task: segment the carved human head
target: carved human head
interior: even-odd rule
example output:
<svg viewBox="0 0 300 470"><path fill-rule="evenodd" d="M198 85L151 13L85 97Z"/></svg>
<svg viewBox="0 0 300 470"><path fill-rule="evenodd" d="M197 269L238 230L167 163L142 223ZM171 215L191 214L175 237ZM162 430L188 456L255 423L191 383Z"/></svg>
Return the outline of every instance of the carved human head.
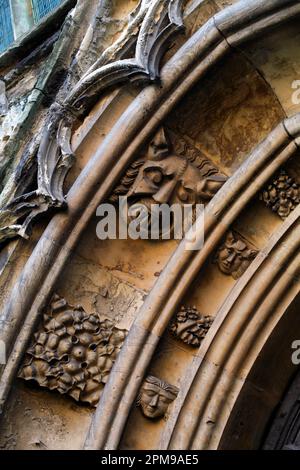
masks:
<svg viewBox="0 0 300 470"><path fill-rule="evenodd" d="M137 404L141 409L143 414L148 418L155 419L164 417L167 411L169 404L174 401L180 389L156 377L152 376L148 376L145 380L142 386L137 400Z"/></svg>
<svg viewBox="0 0 300 470"><path fill-rule="evenodd" d="M227 275L232 275L236 279L240 277L245 271L248 267L251 262L257 254L257 251L249 248L245 241L244 241L237 235L230 231L227 235L225 240L223 244L219 249L217 253L216 260L220 269L223 273Z"/></svg>

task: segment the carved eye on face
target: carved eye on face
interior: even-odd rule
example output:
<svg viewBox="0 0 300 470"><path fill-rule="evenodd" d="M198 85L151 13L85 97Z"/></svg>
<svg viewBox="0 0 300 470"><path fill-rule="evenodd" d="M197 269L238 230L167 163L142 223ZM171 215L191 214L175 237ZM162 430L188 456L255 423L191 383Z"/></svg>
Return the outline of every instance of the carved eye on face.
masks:
<svg viewBox="0 0 300 470"><path fill-rule="evenodd" d="M163 179L163 175L160 169L159 168L155 169L156 168L153 168L146 170L145 173L148 180L157 185L161 183Z"/></svg>
<svg viewBox="0 0 300 470"><path fill-rule="evenodd" d="M194 194L192 190L184 187L182 186L180 186L177 193L179 199L184 203L193 202L193 194Z"/></svg>
<svg viewBox="0 0 300 470"><path fill-rule="evenodd" d="M157 396L157 392L151 390L147 390L143 393L146 393L144 394L151 398L155 396L156 394Z"/></svg>
<svg viewBox="0 0 300 470"><path fill-rule="evenodd" d="M165 396L160 394L159 398L161 403L166 403L167 405L170 401L169 398Z"/></svg>

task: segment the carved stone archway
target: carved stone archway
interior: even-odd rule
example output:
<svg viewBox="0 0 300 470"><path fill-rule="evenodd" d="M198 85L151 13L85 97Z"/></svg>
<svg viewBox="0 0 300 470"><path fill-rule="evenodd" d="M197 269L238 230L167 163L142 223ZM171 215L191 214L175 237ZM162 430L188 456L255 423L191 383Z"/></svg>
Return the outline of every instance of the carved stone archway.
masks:
<svg viewBox="0 0 300 470"><path fill-rule="evenodd" d="M84 449L145 448L156 444L162 449L256 448L260 446L268 423L295 369L289 361L289 345L300 326L295 315L298 306L300 257L299 250L299 187L293 162L299 153L300 133L300 109L288 114L264 77L254 68L254 74L264 93L270 93L272 106L271 130L266 126L263 140L256 137L239 161L232 156L232 166L219 159L211 163L222 166L208 175L206 182L220 183L210 195L202 225L195 223L194 229L204 232L204 247L198 251L188 250L189 234L179 243L172 247L155 283L141 289L145 295L109 369L97 408L91 413ZM134 27L139 25L139 34L129 41L122 37L114 50L94 63L63 100L52 105L50 124L45 129L39 148L38 189L13 201L15 214L22 206L23 226L17 229L22 236L38 214L54 208L68 207L52 217L20 272L3 310L0 338L7 346L8 360L0 378L0 401L2 412L10 399L10 393L25 354L42 317L83 240L100 203L107 200L124 180L124 175L136 163L134 178L144 163L137 163L158 130L165 124L171 131L174 153L168 148L169 156L192 166L196 161L177 153L179 138L172 125L183 102L231 56L244 53L244 49L264 35L279 31L300 15L300 6L297 0L241 1L208 17L208 21L176 45L176 52L164 57L166 45L191 17L199 6L192 4L182 17L181 1L141 1L133 20ZM173 318L173 333L179 330L178 312L182 303L196 296L195 285L213 269L218 269L218 253L229 249L237 252L244 263L236 269L221 269L213 277L217 289L225 285L213 315L201 315L196 307L182 308L182 318L196 320L197 348L191 350L189 340L176 348L183 350L182 374L171 384L166 372L169 359L159 350L169 334L169 325ZM163 425L153 422L137 420L137 431L143 436L141 444L129 436L137 412L135 403L141 404L141 392L150 385L164 391L169 407L159 417L167 417ZM119 100L121 104L105 130L105 136L88 157L73 181L67 179L69 189L65 197L66 178L74 159L101 121ZM271 368L263 381L260 376L282 337L285 337L283 363L290 366L277 369L276 392L272 393ZM253 233L244 229L246 208L257 206L262 222L254 221ZM239 432L236 425L247 420L247 399L262 404L257 410L258 422L255 414ZM85 321L92 322L91 315L76 307L70 307L74 320L79 310ZM152 430L156 439L145 444L146 431ZM163 378L153 378L154 373L161 366ZM245 131L240 131L240 136L227 138L237 143ZM122 46L126 52L121 59L116 53ZM209 160L203 157L197 168L201 168ZM135 58L128 58L135 42ZM274 213L268 229L270 207ZM236 105L237 112L244 106L242 101ZM260 97L259 84L253 94ZM242 116L249 126L251 118ZM55 306L49 316L55 317ZM38 204L37 209L32 211L32 204ZM141 88L130 88L133 83ZM270 395L270 404L264 404ZM202 193L208 188L203 184Z"/></svg>

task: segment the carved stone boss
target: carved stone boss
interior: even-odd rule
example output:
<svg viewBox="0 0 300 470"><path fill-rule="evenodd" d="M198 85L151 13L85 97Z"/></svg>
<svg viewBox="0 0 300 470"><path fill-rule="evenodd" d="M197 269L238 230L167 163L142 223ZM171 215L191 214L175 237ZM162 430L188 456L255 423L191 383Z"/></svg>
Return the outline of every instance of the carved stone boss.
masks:
<svg viewBox="0 0 300 470"><path fill-rule="evenodd" d="M279 174L267 187L260 195L260 200L264 202L272 211L276 213L284 220L295 208L299 204L300 200L300 185L282 169Z"/></svg>
<svg viewBox="0 0 300 470"><path fill-rule="evenodd" d="M170 205L177 204L181 206L189 205L195 208L197 204L203 204L209 201L223 185L227 179L210 161L202 157L177 155L173 150L170 140L165 129L160 127L150 143L145 156L139 159L132 164L110 197L111 202L117 202L120 196L127 196L129 209L134 204L143 204L150 216L151 209L160 203Z"/></svg>
<svg viewBox="0 0 300 470"><path fill-rule="evenodd" d="M113 365L125 339L127 331L116 328L110 320L101 321L96 314L87 314L82 307L74 307L70 305L63 299L55 296L50 307L50 312L44 315L42 324L34 336L34 340L27 351L25 359L19 373L19 377L28 380L34 380L41 386L72 396L77 401L86 402L92 405L96 406Z"/></svg>

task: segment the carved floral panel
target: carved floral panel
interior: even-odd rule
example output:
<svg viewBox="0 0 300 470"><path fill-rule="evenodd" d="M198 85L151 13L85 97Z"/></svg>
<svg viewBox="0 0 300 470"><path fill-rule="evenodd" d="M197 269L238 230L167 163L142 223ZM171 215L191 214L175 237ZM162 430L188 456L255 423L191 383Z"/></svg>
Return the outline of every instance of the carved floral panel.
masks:
<svg viewBox="0 0 300 470"><path fill-rule="evenodd" d="M293 211L300 201L300 185L282 169L279 174L265 189L260 195L260 200L264 202L271 210L279 215L283 220L288 217L291 212Z"/></svg>
<svg viewBox="0 0 300 470"><path fill-rule="evenodd" d="M100 320L97 314L88 314L79 306L75 307L68 304L65 299L54 296L49 311L43 317L43 321L35 335L32 343L27 352L22 366L19 372L19 377L28 380L34 380L41 386L72 396L77 401L86 402L95 406L99 399L103 388L108 379L109 374L125 339L127 331L116 328L109 319Z"/></svg>

